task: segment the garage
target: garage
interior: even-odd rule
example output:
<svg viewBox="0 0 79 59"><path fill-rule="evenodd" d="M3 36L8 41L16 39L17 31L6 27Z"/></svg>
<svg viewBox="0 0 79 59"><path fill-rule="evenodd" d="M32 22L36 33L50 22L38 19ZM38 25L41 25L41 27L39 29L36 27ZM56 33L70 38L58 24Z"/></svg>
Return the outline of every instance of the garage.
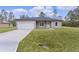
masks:
<svg viewBox="0 0 79 59"><path fill-rule="evenodd" d="M36 26L35 21L17 21L16 24L16 28L19 29L25 30L28 29L34 29L36 27L35 24Z"/></svg>

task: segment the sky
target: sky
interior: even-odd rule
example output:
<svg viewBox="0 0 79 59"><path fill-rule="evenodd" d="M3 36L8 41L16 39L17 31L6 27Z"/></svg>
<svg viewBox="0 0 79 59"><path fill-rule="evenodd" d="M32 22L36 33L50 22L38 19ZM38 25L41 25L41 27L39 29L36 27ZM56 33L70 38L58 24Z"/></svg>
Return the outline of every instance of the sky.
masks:
<svg viewBox="0 0 79 59"><path fill-rule="evenodd" d="M56 15L60 16L65 17L67 14L69 10L74 10L72 9L76 8L76 6L0 6L0 10L4 9L8 12L12 11L14 13L15 17L15 18L19 18L20 15L28 15L30 17L38 17L38 16L42 10L46 15L47 16L52 18L53 14L54 14L53 11L56 7L57 11L58 14Z"/></svg>

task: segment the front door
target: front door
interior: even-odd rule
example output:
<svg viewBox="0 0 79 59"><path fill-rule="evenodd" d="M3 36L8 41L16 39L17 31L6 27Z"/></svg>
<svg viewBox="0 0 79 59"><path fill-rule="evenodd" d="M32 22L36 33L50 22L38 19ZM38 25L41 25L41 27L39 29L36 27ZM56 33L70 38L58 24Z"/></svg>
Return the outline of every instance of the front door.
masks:
<svg viewBox="0 0 79 59"><path fill-rule="evenodd" d="M51 23L50 22L46 22L46 28L50 28L51 27Z"/></svg>

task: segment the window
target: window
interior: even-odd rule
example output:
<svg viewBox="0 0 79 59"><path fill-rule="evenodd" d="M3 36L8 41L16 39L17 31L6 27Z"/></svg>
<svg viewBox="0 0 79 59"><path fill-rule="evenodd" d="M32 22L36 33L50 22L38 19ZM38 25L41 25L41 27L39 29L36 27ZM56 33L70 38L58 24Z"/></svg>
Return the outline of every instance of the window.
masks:
<svg viewBox="0 0 79 59"><path fill-rule="evenodd" d="M40 26L44 26L44 23L42 22L40 22Z"/></svg>
<svg viewBox="0 0 79 59"><path fill-rule="evenodd" d="M57 22L55 22L55 26L57 26Z"/></svg>

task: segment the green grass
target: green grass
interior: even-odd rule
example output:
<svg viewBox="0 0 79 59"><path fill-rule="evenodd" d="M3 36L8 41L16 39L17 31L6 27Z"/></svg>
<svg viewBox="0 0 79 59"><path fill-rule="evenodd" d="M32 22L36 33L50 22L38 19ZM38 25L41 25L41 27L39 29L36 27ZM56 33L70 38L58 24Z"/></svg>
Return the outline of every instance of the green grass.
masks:
<svg viewBox="0 0 79 59"><path fill-rule="evenodd" d="M26 37L20 42L18 48L17 47L17 52L52 52L50 51L55 52L64 52L62 51L67 52L65 51L70 52L75 52L79 51L79 28L69 27L62 27L64 28L57 29L51 30L53 29L36 29L34 30ZM40 43L48 45L47 46L46 48L42 46L39 46Z"/></svg>
<svg viewBox="0 0 79 59"><path fill-rule="evenodd" d="M15 29L16 28L10 27L1 27L0 29L0 33L7 32Z"/></svg>

